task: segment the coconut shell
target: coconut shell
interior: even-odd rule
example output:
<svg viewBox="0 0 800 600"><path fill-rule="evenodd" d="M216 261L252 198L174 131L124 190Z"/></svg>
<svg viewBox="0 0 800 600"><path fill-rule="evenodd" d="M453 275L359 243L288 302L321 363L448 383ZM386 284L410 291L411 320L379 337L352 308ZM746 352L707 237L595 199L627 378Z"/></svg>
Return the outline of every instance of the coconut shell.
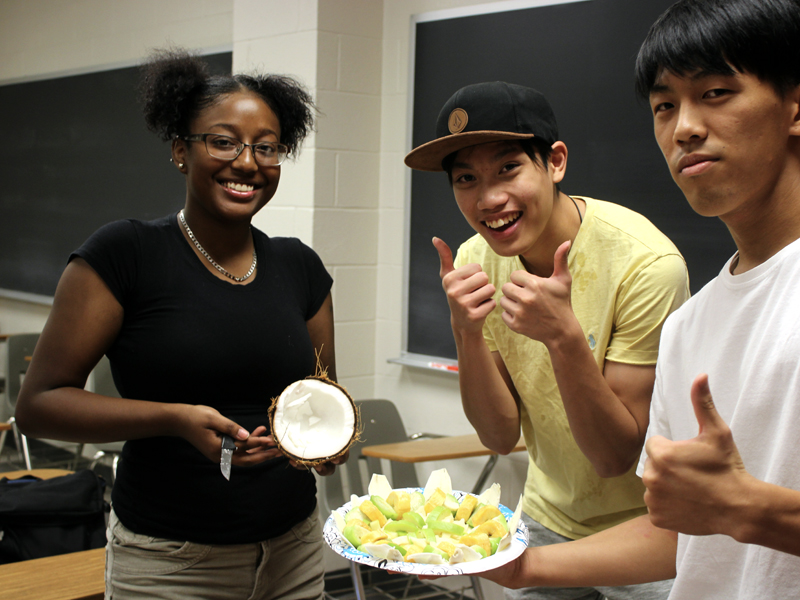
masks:
<svg viewBox="0 0 800 600"><path fill-rule="evenodd" d="M292 461L307 467L313 467L343 456L353 444L361 439L362 427L359 410L352 397L343 386L328 378L326 373L306 377L305 380L315 380L335 387L344 395L351 404L354 414L354 425L352 435L346 444L337 452L328 456L310 459L298 456L287 449L275 433L276 429L274 421L278 404L283 393L277 397L273 398L268 413L270 426L274 440L279 451ZM298 382L293 382L287 389Z"/></svg>

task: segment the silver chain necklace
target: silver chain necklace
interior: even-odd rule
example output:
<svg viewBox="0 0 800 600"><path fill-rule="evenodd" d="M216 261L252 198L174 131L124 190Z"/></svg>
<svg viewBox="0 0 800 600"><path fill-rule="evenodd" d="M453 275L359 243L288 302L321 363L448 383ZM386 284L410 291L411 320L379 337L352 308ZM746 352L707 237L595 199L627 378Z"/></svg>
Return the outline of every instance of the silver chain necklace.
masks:
<svg viewBox="0 0 800 600"><path fill-rule="evenodd" d="M254 246L253 255L253 261L248 272L243 277L237 277L229 272L215 261L205 250L194 235L185 218L183 208L179 213L179 217L182 225L186 231L189 237L202 255L220 272L227 277L237 282L242 282L246 280L252 275L256 268L257 264L257 254Z"/></svg>

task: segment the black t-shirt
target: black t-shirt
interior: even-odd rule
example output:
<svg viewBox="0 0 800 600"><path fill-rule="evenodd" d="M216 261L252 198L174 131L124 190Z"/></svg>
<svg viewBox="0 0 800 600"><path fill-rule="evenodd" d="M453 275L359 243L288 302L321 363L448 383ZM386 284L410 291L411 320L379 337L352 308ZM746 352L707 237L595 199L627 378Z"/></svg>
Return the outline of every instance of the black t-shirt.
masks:
<svg viewBox="0 0 800 600"><path fill-rule="evenodd" d="M271 238L253 228L258 265L253 282L237 286L212 275L184 239L175 214L153 221L120 220L100 228L74 255L85 259L106 283L124 309L123 327L108 354L116 386L123 398L212 406L250 431L263 424L269 428L267 412L271 399L279 395L288 384L315 373L316 360L305 322L317 313L333 283L317 254L295 238ZM126 442L112 494L113 507L122 523L137 534L204 543L247 543L277 537L308 516L315 506L315 482L312 473L292 468L283 457L252 467L233 467L230 481L225 480L218 467L187 442L178 437L154 437Z"/></svg>

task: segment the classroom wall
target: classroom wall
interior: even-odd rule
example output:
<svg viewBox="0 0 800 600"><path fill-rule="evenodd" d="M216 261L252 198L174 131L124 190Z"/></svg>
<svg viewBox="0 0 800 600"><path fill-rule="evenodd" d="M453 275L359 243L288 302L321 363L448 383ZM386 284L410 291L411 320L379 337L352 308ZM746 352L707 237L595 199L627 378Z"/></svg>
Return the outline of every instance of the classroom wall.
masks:
<svg viewBox="0 0 800 600"><path fill-rule="evenodd" d="M402 351L405 224L409 174L401 160L409 148L409 46L412 14L486 3L475 0L138 0L134 2L103 0L0 0L0 83L136 63L152 48L168 44L207 49L233 48L234 70L258 69L295 75L311 89L321 112L317 133L308 141L298 161L285 165L278 195L256 218L256 225L271 234L296 235L317 249L333 275L338 370L340 379L357 398L384 397L397 402L409 430L461 435L472 431L461 410L456 376L387 363ZM41 329L50 309L44 306L0 297L0 334ZM431 469L447 465L457 487L469 488L483 461L472 459L443 465L426 464L419 467L423 480ZM493 477L518 494L525 468L524 457L519 455L501 459Z"/></svg>
<svg viewBox="0 0 800 600"><path fill-rule="evenodd" d="M281 184L275 199L257 216L254 224L271 235L295 235L316 249L335 278L334 302L339 380L358 398L389 398L397 404L409 430L455 435L473 432L461 409L457 376L387 363L402 352L403 337L404 248L409 172L402 162L410 140L409 75L411 18L413 14L495 2L472 0L183 0L33 0L0 0L0 83L136 64L152 48L172 44L199 49L233 49L234 71L257 69L294 75L310 88L321 112L316 133L307 142L298 161L284 165ZM0 297L0 333L40 330L49 314L49 307ZM503 501L515 506L525 476L525 456L520 454L501 459L491 479L504 485ZM457 489L470 489L484 460L471 459L417 467L423 482L432 469L447 466Z"/></svg>

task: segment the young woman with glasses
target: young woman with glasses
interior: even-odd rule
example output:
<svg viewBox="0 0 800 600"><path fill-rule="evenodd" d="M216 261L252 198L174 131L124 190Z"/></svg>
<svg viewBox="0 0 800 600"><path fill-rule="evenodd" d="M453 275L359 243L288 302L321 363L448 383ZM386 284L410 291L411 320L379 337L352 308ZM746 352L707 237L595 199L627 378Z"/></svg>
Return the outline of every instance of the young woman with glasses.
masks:
<svg viewBox="0 0 800 600"><path fill-rule="evenodd" d="M335 379L331 278L316 253L295 238L269 237L251 225L252 217L270 201L278 187L283 159L296 154L313 125L314 106L308 93L293 79L276 76L209 76L202 60L182 50L157 52L145 68L142 87L146 124L171 144L171 161L186 181L186 203L180 211L154 221L123 220L102 227L71 256L56 293L52 312L37 346L17 407L17 423L27 434L37 437L98 443L126 440L113 491L108 533L106 598L321 598L323 582L322 535L316 508L314 473L293 467L277 450L267 428L268 404L290 383L314 373L318 362ZM83 390L89 374L104 353L108 355L121 398L106 397ZM229 481L220 473L221 435L233 436L236 444ZM330 462L317 468L322 475L334 472ZM159 194L143 180L141 194Z"/></svg>

